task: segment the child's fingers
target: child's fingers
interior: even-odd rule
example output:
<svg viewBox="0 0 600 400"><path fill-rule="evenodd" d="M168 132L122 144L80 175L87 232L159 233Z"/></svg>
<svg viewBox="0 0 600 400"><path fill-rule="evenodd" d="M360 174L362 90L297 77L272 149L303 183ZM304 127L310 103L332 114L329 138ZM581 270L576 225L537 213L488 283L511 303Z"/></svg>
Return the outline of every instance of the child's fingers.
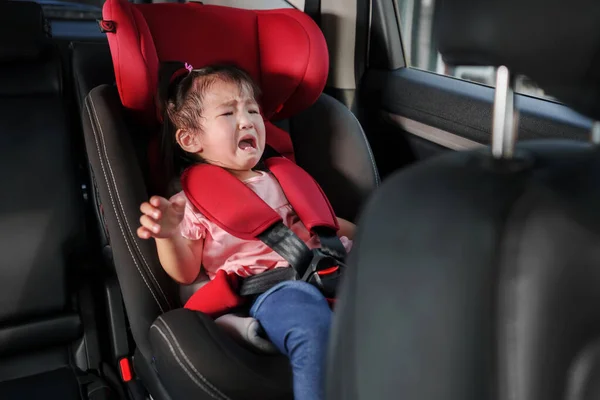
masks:
<svg viewBox="0 0 600 400"><path fill-rule="evenodd" d="M137 230L137 235L142 239L148 239L152 237L152 233L147 229L144 227L139 227Z"/></svg>
<svg viewBox="0 0 600 400"><path fill-rule="evenodd" d="M140 222L142 226L154 234L156 234L160 232L160 225L153 219L147 215L142 215L140 218Z"/></svg>
<svg viewBox="0 0 600 400"><path fill-rule="evenodd" d="M144 202L140 207L140 211L144 214L149 216L155 219L159 219L161 217L162 213L158 208L153 207L150 203L146 202Z"/></svg>
<svg viewBox="0 0 600 400"><path fill-rule="evenodd" d="M169 206L170 202L166 199L160 196L152 196L149 201L151 205L159 209L160 210L162 210Z"/></svg>
<svg viewBox="0 0 600 400"><path fill-rule="evenodd" d="M185 207L187 202L185 198L181 197L176 197L171 203L174 211L178 213L182 213L185 211Z"/></svg>

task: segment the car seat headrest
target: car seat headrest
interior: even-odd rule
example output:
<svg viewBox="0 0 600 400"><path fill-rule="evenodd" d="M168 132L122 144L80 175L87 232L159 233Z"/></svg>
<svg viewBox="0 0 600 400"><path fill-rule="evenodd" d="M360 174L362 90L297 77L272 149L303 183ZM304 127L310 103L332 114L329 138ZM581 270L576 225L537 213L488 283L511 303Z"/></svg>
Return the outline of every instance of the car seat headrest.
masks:
<svg viewBox="0 0 600 400"><path fill-rule="evenodd" d="M445 62L452 65L505 65L514 74L527 75L548 93L562 100L589 116L600 119L600 24L600 3L596 0L575 0L568 2L561 0L490 0L474 2L470 0L437 0L434 30L439 49Z"/></svg>
<svg viewBox="0 0 600 400"><path fill-rule="evenodd" d="M22 1L0 1L0 62L22 61L35 59L39 58L50 43L49 36L49 29L43 14L41 6L37 3Z"/></svg>
<svg viewBox="0 0 600 400"><path fill-rule="evenodd" d="M292 9L270 10L247 10L193 3L134 4L123 0L108 0L103 7L103 27L108 33L118 89L124 107L156 122L156 105L155 100L160 62L177 61L188 62L197 68L216 63L233 63L248 71L260 86L263 93L261 103L265 117L270 120L287 118L306 108L316 101L325 86L329 65L327 48L323 35L315 23L306 15L300 11Z"/></svg>

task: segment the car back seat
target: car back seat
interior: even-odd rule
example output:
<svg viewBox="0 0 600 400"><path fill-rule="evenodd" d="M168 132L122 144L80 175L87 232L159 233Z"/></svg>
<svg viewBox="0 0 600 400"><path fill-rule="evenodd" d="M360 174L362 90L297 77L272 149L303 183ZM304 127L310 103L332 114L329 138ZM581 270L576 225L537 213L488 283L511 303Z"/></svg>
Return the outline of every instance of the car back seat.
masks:
<svg viewBox="0 0 600 400"><path fill-rule="evenodd" d="M83 197L73 157L74 149L67 123L67 113L63 103L61 62L48 34L40 5L28 2L0 2L0 182L2 189L0 206L0 399L53 398L68 399L81 397L83 381L97 385L97 395L104 393L103 382L84 372L99 367L99 355L95 340L93 309L90 292L83 289L85 236Z"/></svg>

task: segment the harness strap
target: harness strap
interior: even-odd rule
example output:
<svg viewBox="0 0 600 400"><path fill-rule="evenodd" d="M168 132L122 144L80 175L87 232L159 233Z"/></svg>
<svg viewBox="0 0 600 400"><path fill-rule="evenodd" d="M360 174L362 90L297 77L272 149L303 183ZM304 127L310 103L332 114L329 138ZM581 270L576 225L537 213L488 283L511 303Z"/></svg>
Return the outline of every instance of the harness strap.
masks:
<svg viewBox="0 0 600 400"><path fill-rule="evenodd" d="M276 268L272 270L264 272L260 274L245 278L241 282L239 290L239 295L243 297L252 296L264 293L272 287L284 281L291 280L297 280L297 275L294 269L285 267L287 268Z"/></svg>
<svg viewBox="0 0 600 400"><path fill-rule="evenodd" d="M314 228L319 227L326 227L338 232L339 226L335 214L327 198L319 185L308 173L291 161L283 157L273 157L264 161L267 167L278 181L281 187L292 207L302 222L308 230L314 232Z"/></svg>
<svg viewBox="0 0 600 400"><path fill-rule="evenodd" d="M185 170L181 177L182 187L191 203L208 219L230 234L246 240L252 240L275 223L282 221L282 218L248 187L241 182L229 172L222 168L208 164L200 164Z"/></svg>
<svg viewBox="0 0 600 400"><path fill-rule="evenodd" d="M268 228L258 236L260 240L276 252L287 261L300 277L303 276L312 258L312 252L301 239L286 226L281 221Z"/></svg>
<svg viewBox="0 0 600 400"><path fill-rule="evenodd" d="M242 279L239 294L245 296L260 294L284 280L305 280L323 288L320 275L331 277L339 274L339 267L331 272L324 271L335 265L342 265L347 252L337 234L339 227L334 211L318 183L305 171L292 162L268 148L271 156L264 163L278 181L290 204L306 228L319 237L321 247L318 252L311 251L305 243L284 224L279 214L272 209L253 191L224 169L207 164L199 165L187 169L181 177L182 186L191 203L210 220L226 231L233 235L246 240L259 239L286 260L292 268L280 268Z"/></svg>
<svg viewBox="0 0 600 400"><path fill-rule="evenodd" d="M319 237L321 247L321 251L327 255L336 259L337 260L345 260L347 252L343 244L338 236L336 231L323 227L317 227L313 228L313 232Z"/></svg>

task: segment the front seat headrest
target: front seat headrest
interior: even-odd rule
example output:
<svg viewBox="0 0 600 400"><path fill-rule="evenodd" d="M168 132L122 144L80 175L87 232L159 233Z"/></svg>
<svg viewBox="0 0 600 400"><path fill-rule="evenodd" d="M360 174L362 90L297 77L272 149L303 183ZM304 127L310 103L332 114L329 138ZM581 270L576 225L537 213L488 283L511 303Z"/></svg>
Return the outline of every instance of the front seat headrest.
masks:
<svg viewBox="0 0 600 400"><path fill-rule="evenodd" d="M446 63L453 65L506 65L513 74L523 74L532 79L547 92L593 118L600 119L600 0L574 0L567 2L563 0L437 0L434 29L438 47Z"/></svg>
<svg viewBox="0 0 600 400"><path fill-rule="evenodd" d="M118 88L123 105L130 110L137 112L152 120L156 119L155 95L157 91L159 64L164 61L181 61L200 67L216 63L233 63L248 71L262 89L262 108L266 119L283 119L298 113L314 103L324 89L329 67L327 45L318 27L306 14L294 9L266 10L248 10L194 3L180 4L133 4L123 0L108 0L103 7L103 18L115 32L108 32Z"/></svg>
<svg viewBox="0 0 600 400"><path fill-rule="evenodd" d="M41 6L35 2L17 1L0 1L0 62L7 62L33 60L39 58L50 43L49 36L49 29L43 14Z"/></svg>

